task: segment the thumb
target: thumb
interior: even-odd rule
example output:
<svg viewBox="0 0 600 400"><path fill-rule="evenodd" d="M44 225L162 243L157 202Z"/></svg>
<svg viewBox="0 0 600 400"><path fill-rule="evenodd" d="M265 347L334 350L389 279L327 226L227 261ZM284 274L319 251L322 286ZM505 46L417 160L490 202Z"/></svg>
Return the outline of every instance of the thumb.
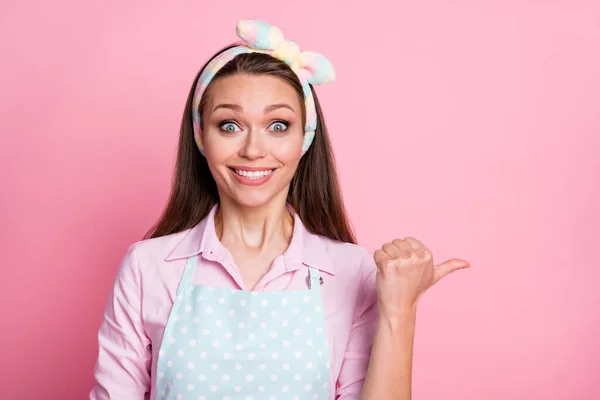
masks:
<svg viewBox="0 0 600 400"><path fill-rule="evenodd" d="M470 264L466 261L461 259L451 259L440 264L434 267L434 284L436 283L444 277L455 271L460 269L469 268Z"/></svg>

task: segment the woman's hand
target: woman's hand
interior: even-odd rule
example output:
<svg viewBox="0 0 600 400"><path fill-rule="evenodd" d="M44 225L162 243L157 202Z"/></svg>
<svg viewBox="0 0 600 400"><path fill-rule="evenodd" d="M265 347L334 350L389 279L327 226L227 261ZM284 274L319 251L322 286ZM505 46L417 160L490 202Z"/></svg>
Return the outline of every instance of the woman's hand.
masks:
<svg viewBox="0 0 600 400"><path fill-rule="evenodd" d="M370 362L361 394L361 400L379 399L384 400L410 400L412 391L412 366L417 303L422 295L433 285L445 276L456 270L469 267L468 262L458 259L449 260L435 267L431 252L418 240L410 238L398 239L384 245L374 253L374 257L377 267L377 283L379 322L372 349Z"/></svg>
<svg viewBox="0 0 600 400"><path fill-rule="evenodd" d="M404 239L396 239L389 243L384 244L381 249L375 252L374 257L378 269L377 282L378 299L380 311L384 316L394 319L401 317L407 313L415 312L418 301L427 290L442 278L457 270L470 267L469 262L459 259L452 259L435 266L432 254L424 245L415 238L408 237Z"/></svg>

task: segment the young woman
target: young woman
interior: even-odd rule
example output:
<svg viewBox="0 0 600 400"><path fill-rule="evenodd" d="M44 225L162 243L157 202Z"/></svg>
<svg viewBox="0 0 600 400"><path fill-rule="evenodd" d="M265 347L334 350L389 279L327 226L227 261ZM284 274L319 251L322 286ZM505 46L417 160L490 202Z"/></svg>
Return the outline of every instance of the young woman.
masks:
<svg viewBox="0 0 600 400"><path fill-rule="evenodd" d="M342 203L326 126L313 86L334 80L334 69L326 58L314 52L300 52L296 43L285 40L279 29L257 20L239 21L236 32L243 42L219 52L203 67L190 92L183 117L173 189L166 210L146 239L131 246L119 269L99 333L99 355L95 372L96 384L89 397L94 400L191 399L378 399L410 399L413 344L417 303L423 293L444 276L469 264L456 258L434 267L430 251L415 238L397 239L383 245L373 256L357 245Z"/></svg>

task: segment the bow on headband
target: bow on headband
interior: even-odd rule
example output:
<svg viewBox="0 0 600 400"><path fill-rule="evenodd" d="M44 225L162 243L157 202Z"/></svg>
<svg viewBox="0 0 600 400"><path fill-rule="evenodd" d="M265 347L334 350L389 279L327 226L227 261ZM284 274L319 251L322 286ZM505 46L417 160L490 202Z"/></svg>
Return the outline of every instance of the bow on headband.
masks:
<svg viewBox="0 0 600 400"><path fill-rule="evenodd" d="M244 41L241 45L225 50L214 58L201 73L194 92L192 115L195 141L201 153L205 154L201 136L199 108L201 98L208 85L219 70L236 56L240 54L257 52L268 54L288 64L298 77L302 85L305 100L306 116L305 132L302 150L302 155L306 152L314 139L317 123L317 117L316 108L310 85L318 85L333 82L335 78L335 70L327 58L320 54L308 51L301 52L298 45L294 42L285 39L281 30L260 20L242 20L237 23L236 32L237 36Z"/></svg>

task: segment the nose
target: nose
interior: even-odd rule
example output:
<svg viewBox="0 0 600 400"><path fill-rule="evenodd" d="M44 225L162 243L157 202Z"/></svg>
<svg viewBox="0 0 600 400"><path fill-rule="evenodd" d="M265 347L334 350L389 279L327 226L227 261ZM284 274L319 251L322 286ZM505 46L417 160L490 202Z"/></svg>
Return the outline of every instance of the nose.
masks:
<svg viewBox="0 0 600 400"><path fill-rule="evenodd" d="M246 136L242 145L240 149L240 156L252 160L261 158L266 156L266 146L264 134L260 129L252 127Z"/></svg>

